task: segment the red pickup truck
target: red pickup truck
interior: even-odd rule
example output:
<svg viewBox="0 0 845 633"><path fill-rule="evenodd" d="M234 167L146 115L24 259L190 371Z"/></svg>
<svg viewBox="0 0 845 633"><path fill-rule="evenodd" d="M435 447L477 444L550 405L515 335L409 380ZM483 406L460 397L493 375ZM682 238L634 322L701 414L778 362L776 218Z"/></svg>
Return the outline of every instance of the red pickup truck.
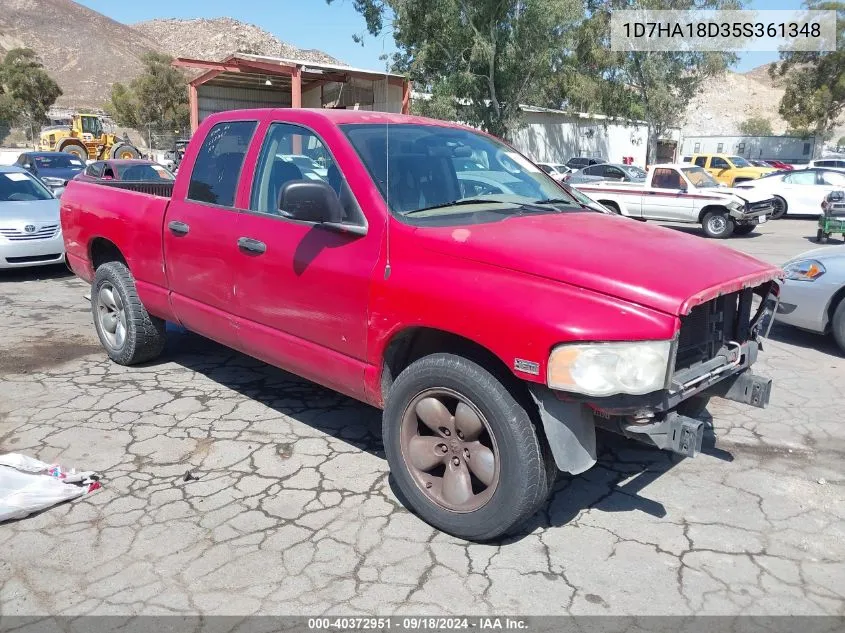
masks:
<svg viewBox="0 0 845 633"><path fill-rule="evenodd" d="M768 403L771 381L750 373L776 294L777 268L705 240L589 208L507 144L476 130L440 121L374 112L279 109L227 112L206 118L188 147L172 191L146 191L143 185L71 182L61 200L61 218L68 259L75 273L92 284L91 300L96 330L108 356L121 365L149 361L163 352L166 320L384 410L383 439L388 462L399 488L414 511L437 528L468 539L487 540L511 531L544 504L559 469L577 475L596 463L596 426L691 457L701 449L703 423L695 417L712 395L763 407Z"/></svg>

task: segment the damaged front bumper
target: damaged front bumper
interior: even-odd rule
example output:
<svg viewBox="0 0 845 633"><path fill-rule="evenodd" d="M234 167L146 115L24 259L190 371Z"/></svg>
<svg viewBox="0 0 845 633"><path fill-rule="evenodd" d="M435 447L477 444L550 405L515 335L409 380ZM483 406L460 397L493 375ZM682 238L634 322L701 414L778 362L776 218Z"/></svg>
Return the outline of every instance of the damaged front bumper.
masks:
<svg viewBox="0 0 845 633"><path fill-rule="evenodd" d="M753 340L725 348L712 360L674 373L667 389L642 396L613 396L606 398L587 398L555 391L539 385L529 387L538 407L546 436L559 469L576 475L590 468L596 461L595 427L599 427L651 445L692 458L701 450L704 428L703 421L682 414L682 404L692 398L716 396L761 408L768 406L772 380L752 374L749 368L757 359L759 342Z"/></svg>

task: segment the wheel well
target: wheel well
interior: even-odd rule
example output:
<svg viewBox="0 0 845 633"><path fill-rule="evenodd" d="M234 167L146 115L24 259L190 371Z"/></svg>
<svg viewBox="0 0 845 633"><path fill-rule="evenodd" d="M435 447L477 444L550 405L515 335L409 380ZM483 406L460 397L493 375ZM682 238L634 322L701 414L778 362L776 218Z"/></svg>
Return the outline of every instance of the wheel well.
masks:
<svg viewBox="0 0 845 633"><path fill-rule="evenodd" d="M828 325L832 324L833 317L836 310L841 301L845 301L845 286L842 286L833 296L828 307Z"/></svg>
<svg viewBox="0 0 845 633"><path fill-rule="evenodd" d="M89 251L90 257L94 271L103 264L113 261L119 261L126 265L126 260L117 246L110 241L104 238L95 238L91 243Z"/></svg>
<svg viewBox="0 0 845 633"><path fill-rule="evenodd" d="M703 220L705 215L713 211L717 211L722 213L726 213L729 211L726 207L718 205L709 205L701 209L698 217L698 221L700 224Z"/></svg>
<svg viewBox="0 0 845 633"><path fill-rule="evenodd" d="M533 405L533 401L525 383L517 378L500 358L483 346L467 338L445 331L423 327L415 327L404 330L393 337L384 352L383 357L381 380L382 397L385 401L392 385L398 375L413 362L425 356L436 353L449 353L462 356L479 364L492 374L511 390L512 395L525 406Z"/></svg>

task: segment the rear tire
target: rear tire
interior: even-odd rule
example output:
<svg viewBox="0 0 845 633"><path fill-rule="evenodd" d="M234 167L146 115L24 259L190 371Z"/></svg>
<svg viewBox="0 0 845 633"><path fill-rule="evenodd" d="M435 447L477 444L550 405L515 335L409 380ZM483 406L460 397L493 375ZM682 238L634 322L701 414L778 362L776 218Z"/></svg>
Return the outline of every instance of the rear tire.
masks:
<svg viewBox="0 0 845 633"><path fill-rule="evenodd" d="M735 229L735 222L726 211L711 211L706 214L702 220L702 226L707 237L715 239L725 239L731 236Z"/></svg>
<svg viewBox="0 0 845 633"><path fill-rule="evenodd" d="M400 491L413 511L437 529L467 540L486 541L510 533L533 514L546 502L557 473L553 459L539 436L528 412L513 394L485 368L461 356L439 353L421 358L402 371L390 389L383 417L383 440L391 472ZM454 471L470 473L462 481L473 482L464 496L454 494ZM461 432L472 427L461 419L481 420L482 430L475 435ZM484 454L487 475L476 476L477 463L471 457ZM415 443L433 446L419 453ZM433 425L422 421L432 419L433 412L439 413ZM464 415L457 415L458 407L463 407ZM463 443L464 437L478 438Z"/></svg>
<svg viewBox="0 0 845 633"><path fill-rule="evenodd" d="M833 335L841 351L845 354L845 299L841 299L834 313L831 322L831 327Z"/></svg>
<svg viewBox="0 0 845 633"><path fill-rule="evenodd" d="M111 359L120 365L132 365L151 360L159 356L164 348L166 338L165 321L149 314L139 299L133 277L125 264L116 260L99 266L96 271L91 291L91 302L95 328L101 343Z"/></svg>
<svg viewBox="0 0 845 633"><path fill-rule="evenodd" d="M774 196L774 209L771 215L771 219L780 219L786 216L788 209L788 205L786 201L779 196Z"/></svg>
<svg viewBox="0 0 845 633"><path fill-rule="evenodd" d="M75 156L84 162L88 160L88 153L86 148L79 144L75 143L71 143L63 146L61 150L62 152L74 155Z"/></svg>

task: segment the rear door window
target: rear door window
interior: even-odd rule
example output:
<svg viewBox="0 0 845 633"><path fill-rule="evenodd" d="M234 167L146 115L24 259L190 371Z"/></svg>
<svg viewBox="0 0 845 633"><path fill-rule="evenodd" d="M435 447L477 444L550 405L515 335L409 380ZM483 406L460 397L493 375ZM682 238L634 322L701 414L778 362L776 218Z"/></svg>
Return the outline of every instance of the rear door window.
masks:
<svg viewBox="0 0 845 633"><path fill-rule="evenodd" d="M713 157L711 160L711 168L718 169L730 169L730 164L725 160L719 157Z"/></svg>
<svg viewBox="0 0 845 633"><path fill-rule="evenodd" d="M240 174L248 147L257 125L257 121L232 121L219 123L212 127L202 144L192 171L187 198L192 201L229 207L233 207Z"/></svg>
<svg viewBox="0 0 845 633"><path fill-rule="evenodd" d="M796 171L788 174L784 177L784 181L790 184L803 185L816 185L816 174L814 171L806 170Z"/></svg>

